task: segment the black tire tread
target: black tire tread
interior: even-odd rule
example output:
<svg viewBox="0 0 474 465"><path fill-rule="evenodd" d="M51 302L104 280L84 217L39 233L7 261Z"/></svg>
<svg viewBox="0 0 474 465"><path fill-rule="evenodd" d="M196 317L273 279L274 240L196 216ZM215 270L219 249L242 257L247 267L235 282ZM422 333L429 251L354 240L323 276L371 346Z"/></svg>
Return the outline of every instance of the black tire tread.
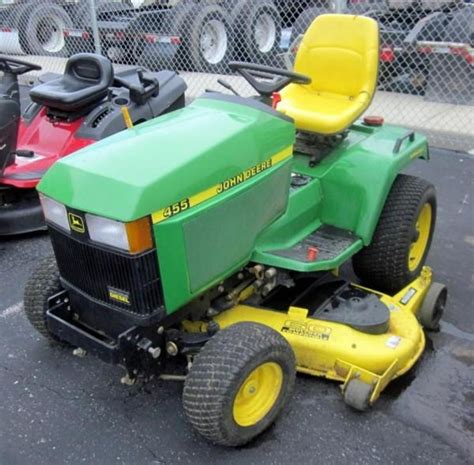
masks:
<svg viewBox="0 0 474 465"><path fill-rule="evenodd" d="M283 407L293 388L295 376L295 358L292 350L288 343L279 333L264 325L255 323L246 322L235 324L217 333L204 347L198 355L185 382L183 397L183 403L186 414L193 427L203 436L214 443L227 446L234 446L243 444L254 437L237 438L230 437L223 425L225 421L225 406L233 402L233 394L240 383L243 371L250 361L254 360L262 354L277 356L283 356L291 367L292 372L288 378L288 388L279 410ZM262 425L254 435L258 434L266 428L274 419L280 411L275 411L272 420ZM263 418L260 423L265 422Z"/></svg>
<svg viewBox="0 0 474 465"><path fill-rule="evenodd" d="M363 249L353 257L353 266L356 274L364 284L378 290L393 293L398 291L414 279L419 273L429 250L436 217L436 203L434 186L422 178L414 176L399 174L395 180L386 201L373 237L371 244ZM433 223L425 255L417 269L412 272L409 271L407 261L408 252L412 239L412 232L421 204L428 197L434 198Z"/></svg>
<svg viewBox="0 0 474 465"><path fill-rule="evenodd" d="M59 341L55 336L51 334L47 327L46 321L47 299L62 289L60 282L59 273L54 255L41 260L37 267L27 282L24 294L24 311L28 320L35 329L43 336L53 343Z"/></svg>

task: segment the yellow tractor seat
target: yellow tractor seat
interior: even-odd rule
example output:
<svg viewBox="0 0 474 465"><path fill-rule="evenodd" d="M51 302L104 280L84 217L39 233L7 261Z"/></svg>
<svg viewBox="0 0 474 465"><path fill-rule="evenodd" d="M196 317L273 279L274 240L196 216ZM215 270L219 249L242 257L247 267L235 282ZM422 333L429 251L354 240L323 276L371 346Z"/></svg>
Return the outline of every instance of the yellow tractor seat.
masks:
<svg viewBox="0 0 474 465"><path fill-rule="evenodd" d="M327 135L340 133L352 124L368 107L374 94L377 82L379 47L379 32L377 22L371 18L359 16L335 14L325 14L317 17L308 29L299 47L295 63L295 72L310 76L312 81L309 85L289 84L280 93L282 99L277 106L278 110L294 119L298 130Z"/></svg>

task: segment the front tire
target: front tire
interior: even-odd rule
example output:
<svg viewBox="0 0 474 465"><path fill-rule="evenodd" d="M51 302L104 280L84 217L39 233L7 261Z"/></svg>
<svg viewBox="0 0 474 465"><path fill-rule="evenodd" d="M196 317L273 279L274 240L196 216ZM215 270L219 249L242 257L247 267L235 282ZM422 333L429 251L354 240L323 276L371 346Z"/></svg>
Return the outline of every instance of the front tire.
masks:
<svg viewBox="0 0 474 465"><path fill-rule="evenodd" d="M436 193L433 185L418 177L400 174L395 180L387 199L374 234L371 244L354 256L353 261L354 271L366 286L389 293L395 293L418 277L425 262L431 243L436 220Z"/></svg>
<svg viewBox="0 0 474 465"><path fill-rule="evenodd" d="M225 446L238 446L246 443L266 429L275 419L289 399L295 380L295 356L288 342L276 331L262 324L245 322L235 324L226 329L219 331L204 347L196 358L185 383L183 395L183 403L186 414L193 427L203 436L214 443Z"/></svg>
<svg viewBox="0 0 474 465"><path fill-rule="evenodd" d="M62 290L59 277L59 272L54 255L43 259L28 280L25 288L24 297L24 311L28 320L31 324L40 334L51 342L59 342L59 339L49 331L46 321L46 312L48 309L48 299Z"/></svg>

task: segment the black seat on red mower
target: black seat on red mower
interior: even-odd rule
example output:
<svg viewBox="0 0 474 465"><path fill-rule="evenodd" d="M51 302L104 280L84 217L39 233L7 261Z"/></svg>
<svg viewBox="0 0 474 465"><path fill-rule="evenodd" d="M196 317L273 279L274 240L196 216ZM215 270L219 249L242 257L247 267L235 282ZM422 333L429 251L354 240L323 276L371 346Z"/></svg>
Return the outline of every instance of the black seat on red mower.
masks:
<svg viewBox="0 0 474 465"><path fill-rule="evenodd" d="M30 93L31 100L36 103L51 109L66 112L77 112L106 97L108 92L108 89L112 84L114 77L113 67L110 61L104 57L93 54L83 53L72 56L67 62L64 75L59 78L43 83L32 89Z"/></svg>

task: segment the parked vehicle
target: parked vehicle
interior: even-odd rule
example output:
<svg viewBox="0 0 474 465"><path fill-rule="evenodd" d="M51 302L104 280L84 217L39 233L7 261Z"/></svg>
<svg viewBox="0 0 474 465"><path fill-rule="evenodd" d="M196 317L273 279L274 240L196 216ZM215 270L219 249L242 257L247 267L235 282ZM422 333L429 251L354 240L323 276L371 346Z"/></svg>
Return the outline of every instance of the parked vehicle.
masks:
<svg viewBox="0 0 474 465"><path fill-rule="evenodd" d="M170 66L180 69L198 71L223 72L227 70L226 63L232 58L244 59L264 63L272 63L279 50L282 27L285 22L285 12L291 2L282 2L270 0L217 0L204 3L193 0L177 0L173 1L160 1L134 2L135 6L112 11L98 12L98 24L101 46L109 58L128 63L139 63L151 68ZM66 42L70 50L91 50L94 46L92 29L88 27L69 29L65 30Z"/></svg>
<svg viewBox="0 0 474 465"><path fill-rule="evenodd" d="M24 312L33 327L50 342L74 346L76 355L90 353L126 369L122 382L131 385L140 377L160 376L184 379L183 404L186 416L197 432L217 445L242 446L270 426L290 400L296 371L341 382L345 403L358 410L367 410L391 381L410 370L426 348L423 328L437 330L447 298L446 286L432 282L432 271L424 265L437 221L435 186L420 178L401 173L415 158L429 159L426 137L385 123L379 116L356 121L369 105L376 88L379 40L377 23L372 18L324 14L312 24L299 51L296 71L242 62L228 63L260 93L254 99L209 91L180 111L158 118L135 130L112 136L104 142L55 163L38 185L54 253L40 262L25 286ZM338 277L338 268L351 259L364 288ZM347 59L356 49L359 59ZM134 151L132 164L129 155L130 146Z"/></svg>
<svg viewBox="0 0 474 465"><path fill-rule="evenodd" d="M65 44L63 32L65 28L70 27L74 24L73 18L78 16L79 2L60 0L39 1L34 0L4 0L0 22L1 30L5 37L5 41L15 45L18 50L1 49L2 52L11 52L52 56L65 56Z"/></svg>
<svg viewBox="0 0 474 465"><path fill-rule="evenodd" d="M381 35L381 44L379 78L379 89L424 96L428 99L461 104L474 104L474 92L471 74L474 60L474 6L470 3L465 3L458 1L428 1L417 3L410 0L377 0L348 3L347 11L372 17L378 21ZM304 10L296 20L293 26L291 38L293 48L297 48L297 38L303 34L315 18L326 11L322 7L314 6Z"/></svg>
<svg viewBox="0 0 474 465"><path fill-rule="evenodd" d="M48 80L30 90L31 103L21 116L19 95L18 76L33 71L41 69L36 65L0 55L0 71L4 74L0 84L0 236L46 229L37 193L36 186L46 171L55 161L120 131L133 124L137 124L184 106L184 93L186 86L183 80L172 71L148 72L142 69L134 68L115 74L109 60L101 56L89 54L77 54L68 60L64 75L50 76Z"/></svg>

